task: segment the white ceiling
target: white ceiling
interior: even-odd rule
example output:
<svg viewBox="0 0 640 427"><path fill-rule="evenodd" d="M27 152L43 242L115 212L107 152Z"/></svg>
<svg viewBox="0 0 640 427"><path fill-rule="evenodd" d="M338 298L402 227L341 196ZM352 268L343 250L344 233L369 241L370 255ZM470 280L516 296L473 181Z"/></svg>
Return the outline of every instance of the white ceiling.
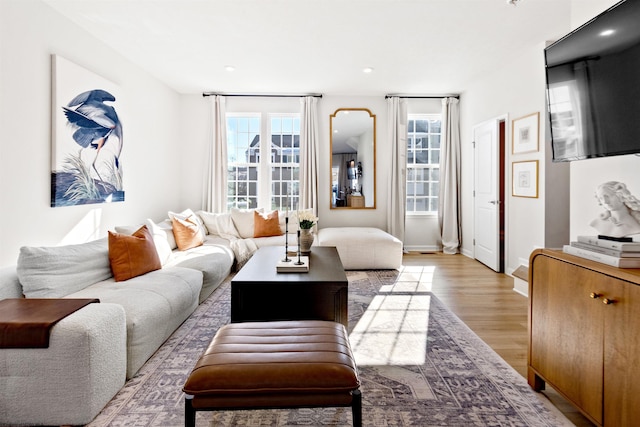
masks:
<svg viewBox="0 0 640 427"><path fill-rule="evenodd" d="M569 30L570 0L520 0L515 7L504 0L43 0L48 4L130 60L181 93L200 93L207 91L234 93L317 93L347 95L420 94L460 93L476 78L517 56L522 48L539 45L562 35ZM362 73L365 67L375 68L371 74ZM236 67L234 72L225 71L227 64Z"/></svg>

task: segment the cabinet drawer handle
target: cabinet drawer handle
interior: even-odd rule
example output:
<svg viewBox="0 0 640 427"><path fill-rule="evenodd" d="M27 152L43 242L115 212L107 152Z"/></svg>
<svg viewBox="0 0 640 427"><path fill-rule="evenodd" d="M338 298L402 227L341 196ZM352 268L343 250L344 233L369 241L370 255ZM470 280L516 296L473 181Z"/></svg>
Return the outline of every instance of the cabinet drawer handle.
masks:
<svg viewBox="0 0 640 427"><path fill-rule="evenodd" d="M610 305L615 303L615 300L610 299L608 298L604 298L602 302L606 305Z"/></svg>
<svg viewBox="0 0 640 427"><path fill-rule="evenodd" d="M598 293L593 292L590 294L590 298L595 299L597 299L602 296L602 295Z"/></svg>

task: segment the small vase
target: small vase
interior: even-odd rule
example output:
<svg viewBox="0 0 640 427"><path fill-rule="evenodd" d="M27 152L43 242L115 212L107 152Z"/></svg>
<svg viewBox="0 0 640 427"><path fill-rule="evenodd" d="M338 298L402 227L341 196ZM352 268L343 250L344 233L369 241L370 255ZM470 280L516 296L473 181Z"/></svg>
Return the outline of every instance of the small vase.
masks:
<svg viewBox="0 0 640 427"><path fill-rule="evenodd" d="M301 253L306 254L310 253L312 244L314 240L314 235L311 229L300 229L300 239L299 244Z"/></svg>

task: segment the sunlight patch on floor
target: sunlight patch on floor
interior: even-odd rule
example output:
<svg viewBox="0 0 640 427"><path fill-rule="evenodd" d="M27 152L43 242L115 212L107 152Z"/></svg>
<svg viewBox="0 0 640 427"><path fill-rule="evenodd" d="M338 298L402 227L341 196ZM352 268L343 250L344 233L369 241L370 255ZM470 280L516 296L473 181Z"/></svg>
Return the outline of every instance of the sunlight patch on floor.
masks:
<svg viewBox="0 0 640 427"><path fill-rule="evenodd" d="M430 303L431 299L430 293L435 267L423 267L414 266L402 268L395 283L382 286L350 335L350 341L354 356L358 365L420 365L425 363Z"/></svg>

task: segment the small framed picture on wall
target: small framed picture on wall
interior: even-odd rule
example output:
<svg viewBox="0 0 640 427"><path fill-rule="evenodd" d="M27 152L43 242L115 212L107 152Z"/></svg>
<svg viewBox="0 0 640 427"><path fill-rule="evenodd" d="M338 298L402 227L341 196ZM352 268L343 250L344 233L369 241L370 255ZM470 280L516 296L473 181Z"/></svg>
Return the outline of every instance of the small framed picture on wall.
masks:
<svg viewBox="0 0 640 427"><path fill-rule="evenodd" d="M537 152L539 149L539 112L536 112L512 121L512 153L517 154L531 152Z"/></svg>
<svg viewBox="0 0 640 427"><path fill-rule="evenodd" d="M515 197L538 198L538 160L534 160L530 161L512 162L512 195Z"/></svg>

